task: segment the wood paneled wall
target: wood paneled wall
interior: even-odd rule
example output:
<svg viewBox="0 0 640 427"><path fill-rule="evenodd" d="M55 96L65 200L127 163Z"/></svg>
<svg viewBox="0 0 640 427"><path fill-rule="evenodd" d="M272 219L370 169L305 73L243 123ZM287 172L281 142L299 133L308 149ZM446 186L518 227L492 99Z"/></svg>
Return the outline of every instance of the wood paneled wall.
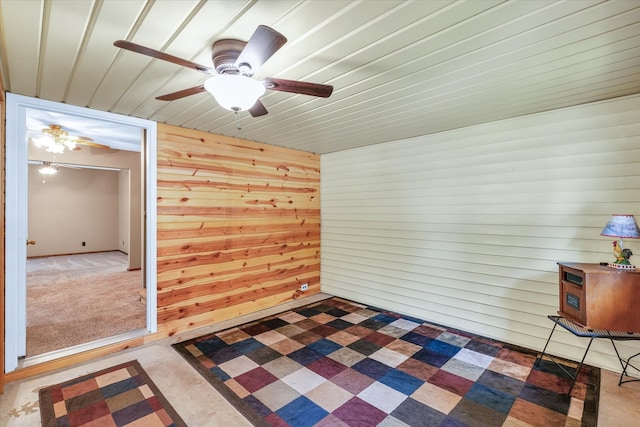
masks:
<svg viewBox="0 0 640 427"><path fill-rule="evenodd" d="M490 123L438 134L322 155L322 291L535 349L541 350L553 325L546 317L558 311L558 261L590 262L613 261L611 239L599 235L612 213L631 213L640 221L640 95ZM574 359L582 355L586 342L562 332L555 335L550 351ZM621 369L609 342L599 341L593 345L587 362L614 370ZM625 245L634 251L633 263L640 265L640 242L625 238ZM626 356L640 352L640 343L620 343Z"/></svg>
<svg viewBox="0 0 640 427"><path fill-rule="evenodd" d="M158 128L158 322L160 334L170 335L286 302L299 297L301 284L307 283L309 288L304 294L309 295L320 292L320 157L314 154L160 124Z"/></svg>

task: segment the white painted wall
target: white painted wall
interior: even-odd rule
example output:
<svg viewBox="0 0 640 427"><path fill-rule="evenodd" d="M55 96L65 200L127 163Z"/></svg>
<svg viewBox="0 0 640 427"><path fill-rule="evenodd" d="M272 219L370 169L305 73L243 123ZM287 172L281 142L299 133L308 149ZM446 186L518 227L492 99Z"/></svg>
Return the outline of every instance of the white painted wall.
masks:
<svg viewBox="0 0 640 427"><path fill-rule="evenodd" d="M120 245L116 245L114 249L119 249L129 255L129 268L136 269L142 267L143 257L143 242L144 238L143 227L144 218L142 212L144 193L140 152L121 150L108 150L84 147L80 150L65 151L65 153L56 155L37 148L29 143L28 160L56 162L66 164L113 168L121 169L121 173L128 175L128 189L122 188L121 196L130 198L120 206L129 209L128 218L121 218L120 224L129 228L120 233ZM114 235L117 240L118 230L114 230ZM125 237L128 238L123 246L122 241ZM122 185L126 185L123 180Z"/></svg>
<svg viewBox="0 0 640 427"><path fill-rule="evenodd" d="M631 213L640 220L640 96L632 96L400 141L322 155L321 162L322 257L321 262L322 291L541 351L554 323L546 317L558 311L558 261L592 262L613 261L610 238L599 236L611 213ZM550 347L551 353L579 360L588 341L557 331ZM593 345L586 362L620 372L620 366L608 341L598 341ZM640 352L640 342L618 344L623 356ZM631 260L640 265L640 241L625 240L626 245L638 255Z"/></svg>
<svg viewBox="0 0 640 427"><path fill-rule="evenodd" d="M72 254L118 250L119 208L119 171L90 169L73 169L61 167L55 175L47 176L45 181L38 171L40 165L29 165L28 230L29 239L34 240L37 244L28 246L27 256L31 257Z"/></svg>

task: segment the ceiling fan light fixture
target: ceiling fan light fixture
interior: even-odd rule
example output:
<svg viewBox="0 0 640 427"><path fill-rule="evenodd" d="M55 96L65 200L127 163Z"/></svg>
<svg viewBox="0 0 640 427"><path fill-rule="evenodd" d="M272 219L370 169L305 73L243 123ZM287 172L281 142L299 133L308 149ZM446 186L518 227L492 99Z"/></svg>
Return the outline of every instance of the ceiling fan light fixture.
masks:
<svg viewBox="0 0 640 427"><path fill-rule="evenodd" d="M62 130L59 125L49 125L49 127L42 130L42 134L39 136L33 139L33 141L36 147L45 149L48 152L59 154L63 153L65 149L73 150L77 147L75 141L69 139L68 132Z"/></svg>
<svg viewBox="0 0 640 427"><path fill-rule="evenodd" d="M250 109L265 92L266 89L263 84L256 80L243 75L223 74L212 77L205 81L204 86L207 91L212 94L220 106L228 110L236 112Z"/></svg>
<svg viewBox="0 0 640 427"><path fill-rule="evenodd" d="M39 168L39 173L43 175L52 175L56 173L57 173L57 168L51 164L46 162L45 162L41 168Z"/></svg>

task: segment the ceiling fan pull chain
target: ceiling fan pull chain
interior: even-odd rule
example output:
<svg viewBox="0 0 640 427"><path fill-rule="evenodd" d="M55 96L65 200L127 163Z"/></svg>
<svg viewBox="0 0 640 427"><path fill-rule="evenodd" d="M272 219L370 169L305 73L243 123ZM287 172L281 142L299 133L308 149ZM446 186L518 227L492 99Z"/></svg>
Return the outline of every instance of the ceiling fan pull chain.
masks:
<svg viewBox="0 0 640 427"><path fill-rule="evenodd" d="M239 122L239 118L238 111L236 111L234 112L236 121L236 126L237 130L242 130L242 129Z"/></svg>

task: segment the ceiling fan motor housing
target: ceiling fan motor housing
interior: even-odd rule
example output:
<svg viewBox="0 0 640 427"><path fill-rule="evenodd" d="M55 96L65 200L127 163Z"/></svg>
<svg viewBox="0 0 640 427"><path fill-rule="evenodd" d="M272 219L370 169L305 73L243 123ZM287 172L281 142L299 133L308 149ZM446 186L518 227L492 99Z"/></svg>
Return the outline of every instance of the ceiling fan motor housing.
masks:
<svg viewBox="0 0 640 427"><path fill-rule="evenodd" d="M212 62L217 73L222 74L241 74L241 71L235 65L236 60L244 48L247 43L240 40L234 39L222 39L215 42L212 47Z"/></svg>

